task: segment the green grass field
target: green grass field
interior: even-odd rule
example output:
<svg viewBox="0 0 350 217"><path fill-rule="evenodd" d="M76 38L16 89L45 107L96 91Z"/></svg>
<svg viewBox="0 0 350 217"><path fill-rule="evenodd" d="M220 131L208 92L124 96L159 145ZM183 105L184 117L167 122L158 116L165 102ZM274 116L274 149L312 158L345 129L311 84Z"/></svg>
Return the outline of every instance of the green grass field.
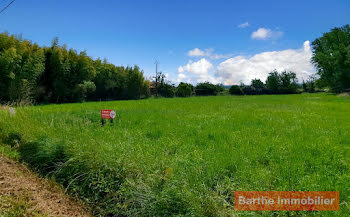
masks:
<svg viewBox="0 0 350 217"><path fill-rule="evenodd" d="M79 195L84 201L92 206L96 215L115 216L255 216L350 216L350 98L326 94L302 94L298 95L235 96L199 97L129 101L97 102L55 105L35 106L17 108L15 116L11 116L7 110L0 110L0 126L3 143L11 144L17 148L20 158L43 175L51 176L68 188L70 193ZM234 212L233 192L237 190L267 191L271 190L282 191L340 191L341 201L341 212ZM114 109L120 117L113 124L107 123L104 127L100 126L100 109Z"/></svg>

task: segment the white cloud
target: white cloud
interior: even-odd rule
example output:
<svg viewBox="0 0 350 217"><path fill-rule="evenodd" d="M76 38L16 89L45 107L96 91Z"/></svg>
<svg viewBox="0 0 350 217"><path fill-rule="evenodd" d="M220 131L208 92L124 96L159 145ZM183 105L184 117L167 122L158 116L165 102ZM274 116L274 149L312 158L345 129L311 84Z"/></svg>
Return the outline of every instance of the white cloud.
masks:
<svg viewBox="0 0 350 217"><path fill-rule="evenodd" d="M203 58L196 62L190 61L189 62L187 65L183 66L181 66L178 68L178 72L181 73L182 73L186 71L190 73L200 75L207 74L210 69L214 67L213 66L209 61L204 58Z"/></svg>
<svg viewBox="0 0 350 217"><path fill-rule="evenodd" d="M209 56L210 56L213 50L211 49L202 50L198 48L194 48L193 50L188 51L188 56L193 57Z"/></svg>
<svg viewBox="0 0 350 217"><path fill-rule="evenodd" d="M215 60L228 58L232 56L231 54L225 54L227 55L221 54L214 54L210 56L210 58Z"/></svg>
<svg viewBox="0 0 350 217"><path fill-rule="evenodd" d="M211 54L209 57L201 59L197 61L189 61L186 65L178 67L178 74L176 80L178 82L184 81L182 82L194 83L208 81L214 83L222 83L226 85L237 84L241 83L250 84L251 80L257 78L265 82L269 72L273 71L275 69L281 72L285 70L295 72L300 82L309 78L309 76L316 72L314 67L310 62L312 55L309 41L305 41L302 48L298 49L290 49L278 51L264 52L256 54L252 56L236 56L232 58L221 56L217 58L230 58L218 64L216 68L214 66L211 62L207 60L208 58L215 59L215 54Z"/></svg>
<svg viewBox="0 0 350 217"><path fill-rule="evenodd" d="M193 61L189 61L187 65L178 67L178 73L177 82L182 82L195 83L208 81L213 83L217 83L220 81L209 71L213 68L213 64L204 58L203 58L198 61L194 62Z"/></svg>
<svg viewBox="0 0 350 217"><path fill-rule="evenodd" d="M257 54L251 57L238 56L225 60L218 65L215 74L216 79L227 85L243 83L250 84L251 80L257 78L265 81L268 75L268 73L275 69L279 71L288 70L295 72L299 81L306 80L311 75L315 73L315 70L310 61L312 56L312 52L310 48L310 41L305 41L302 49L291 49L279 51L265 52Z"/></svg>
<svg viewBox="0 0 350 217"><path fill-rule="evenodd" d="M251 25L247 22L246 22L244 23L243 23L239 25L238 24L238 28L245 28Z"/></svg>
<svg viewBox="0 0 350 217"><path fill-rule="evenodd" d="M188 51L187 55L191 57L210 57L208 58L216 60L221 59L228 58L233 55L227 54L228 55L221 54L217 54L213 53L214 51L214 49L210 48L203 50L202 50L198 48L194 48L193 50Z"/></svg>
<svg viewBox="0 0 350 217"><path fill-rule="evenodd" d="M283 34L283 32L279 31L273 31L270 29L263 28L259 28L259 29L252 33L251 38L254 39L261 40L272 39L276 39L282 36Z"/></svg>
<svg viewBox="0 0 350 217"><path fill-rule="evenodd" d="M178 78L183 79L187 78L187 76L185 74L181 73L179 73L178 76Z"/></svg>

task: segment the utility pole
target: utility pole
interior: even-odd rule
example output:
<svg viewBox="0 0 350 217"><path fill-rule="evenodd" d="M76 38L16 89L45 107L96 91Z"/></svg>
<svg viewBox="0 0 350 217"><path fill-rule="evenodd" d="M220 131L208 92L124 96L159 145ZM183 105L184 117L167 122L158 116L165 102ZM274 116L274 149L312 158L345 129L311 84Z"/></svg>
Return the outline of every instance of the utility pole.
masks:
<svg viewBox="0 0 350 217"><path fill-rule="evenodd" d="M156 59L155 63L156 67L156 75L155 79L156 77L155 81L155 85L156 97L158 97L158 81L159 83L158 78L158 65L159 63Z"/></svg>

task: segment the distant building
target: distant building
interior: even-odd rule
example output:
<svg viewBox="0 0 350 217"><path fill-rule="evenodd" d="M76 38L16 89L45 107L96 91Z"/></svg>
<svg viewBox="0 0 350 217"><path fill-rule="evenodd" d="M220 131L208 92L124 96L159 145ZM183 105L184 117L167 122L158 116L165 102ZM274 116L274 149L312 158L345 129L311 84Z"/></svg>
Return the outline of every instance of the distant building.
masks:
<svg viewBox="0 0 350 217"><path fill-rule="evenodd" d="M153 95L157 94L156 93L156 83L152 81L150 81L149 84L150 93Z"/></svg>

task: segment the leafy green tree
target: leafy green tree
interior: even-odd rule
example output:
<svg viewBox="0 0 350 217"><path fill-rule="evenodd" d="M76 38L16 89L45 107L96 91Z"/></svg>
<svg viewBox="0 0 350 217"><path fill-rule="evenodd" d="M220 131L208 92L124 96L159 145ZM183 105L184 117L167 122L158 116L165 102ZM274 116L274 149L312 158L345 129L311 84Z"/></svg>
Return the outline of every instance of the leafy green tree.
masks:
<svg viewBox="0 0 350 217"><path fill-rule="evenodd" d="M193 85L186 83L181 82L177 87L176 90L176 96L181 97L188 97L193 95L194 89Z"/></svg>
<svg viewBox="0 0 350 217"><path fill-rule="evenodd" d="M266 81L267 92L273 94L291 94L298 93L298 81L295 73L294 72L290 72L284 71L282 73L278 73L278 71L274 70L273 72L269 73L269 75Z"/></svg>
<svg viewBox="0 0 350 217"><path fill-rule="evenodd" d="M265 87L264 83L259 79L253 79L251 82L251 86L257 89L264 89Z"/></svg>
<svg viewBox="0 0 350 217"><path fill-rule="evenodd" d="M80 102L86 100L88 96L94 92L95 92L96 88L95 84L91 81L85 81L82 83L77 85L75 89L75 99L73 100Z"/></svg>
<svg viewBox="0 0 350 217"><path fill-rule="evenodd" d="M290 72L284 71L279 75L280 77L280 82L281 80L280 88L279 88L281 93L285 93L290 94L297 93L298 89L298 85L297 83L298 81L295 73L294 72Z"/></svg>
<svg viewBox="0 0 350 217"><path fill-rule="evenodd" d="M89 57L87 55L85 51L77 55L75 51L70 50L69 54L72 55L69 57L71 70L69 76L71 81L67 83L66 86L72 86L71 96L69 96L69 101L75 102L76 101L85 101L86 97L96 90L96 86L92 81L96 74L95 69L93 65L93 60Z"/></svg>
<svg viewBox="0 0 350 217"><path fill-rule="evenodd" d="M37 45L22 39L20 37L10 36L8 33L0 34L0 102L7 102L9 101L16 102L27 100L31 101L60 103L102 99L138 99L150 96L149 83L144 79L143 74L139 67L118 67L107 62L107 60L102 61L98 59L96 61L89 57L85 51L79 53L75 50L69 49L64 45L60 47L58 38L54 38L51 46L42 48Z"/></svg>
<svg viewBox="0 0 350 217"><path fill-rule="evenodd" d="M9 101L13 100L13 94L19 94L17 91L11 94L15 89L16 91L16 83L19 83L20 81L16 75L20 68L21 57L18 53L17 55L17 50L14 48L9 48L1 53L0 58L0 72L1 80L0 84L1 92L0 91L1 96L0 96L3 101Z"/></svg>
<svg viewBox="0 0 350 217"><path fill-rule="evenodd" d="M138 66L134 66L134 68L128 67L125 69L126 73L126 80L125 84L126 84L124 91L124 95L126 99L139 99L146 95L145 88L146 88L145 84L145 80L143 76L143 73Z"/></svg>
<svg viewBox="0 0 350 217"><path fill-rule="evenodd" d="M107 60L102 61L98 59L94 62L95 68L97 73L95 79L94 77L94 82L96 86L96 91L92 99L98 100L105 99L122 99L124 93L126 77L126 72L124 67L117 67L114 65L107 62Z"/></svg>
<svg viewBox="0 0 350 217"><path fill-rule="evenodd" d="M251 87L254 88L255 92L255 94L265 94L266 92L266 88L264 83L259 79L253 79L251 82Z"/></svg>
<svg viewBox="0 0 350 217"><path fill-rule="evenodd" d="M93 80L96 75L96 71L94 67L94 61L87 55L85 51L79 53L72 49L68 50L65 46L59 46L57 37L52 42L52 47L45 48L45 71L40 83L45 89L45 96L41 99L46 101L59 103L64 102L74 102L84 100L80 97L88 95L85 91L90 91L95 88L83 88Z"/></svg>
<svg viewBox="0 0 350 217"><path fill-rule="evenodd" d="M277 70L272 71L274 72L270 72L268 77L267 78L266 82L266 86L270 94L271 93L278 93L280 89L280 82L281 84L279 73L278 74Z"/></svg>
<svg viewBox="0 0 350 217"><path fill-rule="evenodd" d="M5 101L15 102L26 101L24 100L30 101L35 98L35 91L38 78L40 77L44 69L44 65L43 63L44 59L43 50L37 45L25 40L11 36L5 33L1 35L0 40L0 100Z"/></svg>
<svg viewBox="0 0 350 217"><path fill-rule="evenodd" d="M339 28L333 28L330 32L323 34L323 36L314 40L312 43L313 54L312 61L316 67L321 80L330 87L333 92L341 92L345 90L350 88L350 25L346 25Z"/></svg>
<svg viewBox="0 0 350 217"><path fill-rule="evenodd" d="M70 65L68 57L68 51L64 48L58 47L58 40L59 39L55 38L52 43L52 47L44 48L45 56L45 70L41 79L39 85L45 89L43 95L39 97L40 101L49 102L57 102L55 103L64 102L68 102L68 98L66 97L70 94L68 92L72 90L66 84L70 82L69 73L70 75Z"/></svg>
<svg viewBox="0 0 350 217"><path fill-rule="evenodd" d="M164 97L171 98L175 96L175 90L174 86L168 83L163 83L159 88L159 94Z"/></svg>

